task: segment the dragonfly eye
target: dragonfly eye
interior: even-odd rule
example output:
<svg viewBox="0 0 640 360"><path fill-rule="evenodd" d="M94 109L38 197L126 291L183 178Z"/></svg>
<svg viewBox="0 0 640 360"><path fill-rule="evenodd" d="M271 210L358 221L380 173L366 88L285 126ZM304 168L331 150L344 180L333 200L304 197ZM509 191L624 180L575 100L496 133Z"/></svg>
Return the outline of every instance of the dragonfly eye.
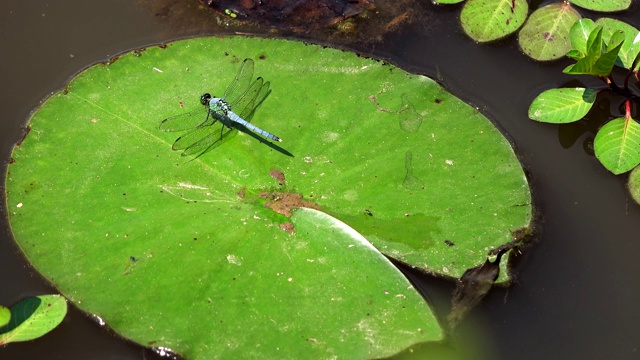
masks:
<svg viewBox="0 0 640 360"><path fill-rule="evenodd" d="M211 98L211 95L208 93L206 93L202 95L200 101L202 105L208 105L209 102Z"/></svg>

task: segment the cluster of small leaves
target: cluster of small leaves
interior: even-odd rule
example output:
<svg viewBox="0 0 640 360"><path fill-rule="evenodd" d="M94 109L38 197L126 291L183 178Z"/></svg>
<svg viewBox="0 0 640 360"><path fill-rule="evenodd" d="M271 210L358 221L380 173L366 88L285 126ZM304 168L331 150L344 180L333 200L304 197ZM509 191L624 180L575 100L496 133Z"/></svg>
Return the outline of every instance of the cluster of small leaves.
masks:
<svg viewBox="0 0 640 360"><path fill-rule="evenodd" d="M570 31L572 49L566 54L578 62L564 69L564 73L576 75L592 75L603 81L605 86L598 88L563 88L546 90L534 99L529 109L529 117L534 120L551 123L570 123L582 119L592 107L599 93L608 92L623 98L625 111L624 116L611 120L599 129L594 141L595 155L608 170L615 174L628 172L640 164L640 123L632 117L632 107L640 105L640 94L636 91L640 83L640 32L627 24L613 19L599 19L596 23L589 19L582 19L574 24ZM615 65L628 70L621 86L617 84L612 75ZM636 81L635 89L629 83Z"/></svg>
<svg viewBox="0 0 640 360"><path fill-rule="evenodd" d="M588 10L604 12L614 12L628 9L632 0L572 0L555 2L536 9L528 18L529 6L527 0L467 0L463 7L460 16L462 26L467 35L479 42L487 42L499 39L511 34L522 28L519 33L518 39L521 49L531 58L542 61L554 60L563 57L571 47L569 33L572 25L581 18L580 12L573 8L572 4ZM465 0L434 0L440 4L450 4L459 3Z"/></svg>
<svg viewBox="0 0 640 360"><path fill-rule="evenodd" d="M19 302L10 308L10 309L0 305L0 346L13 342L29 341L41 337L52 330L61 323L65 316L67 311L67 304L65 298L59 295L41 295L43 296L29 297Z"/></svg>

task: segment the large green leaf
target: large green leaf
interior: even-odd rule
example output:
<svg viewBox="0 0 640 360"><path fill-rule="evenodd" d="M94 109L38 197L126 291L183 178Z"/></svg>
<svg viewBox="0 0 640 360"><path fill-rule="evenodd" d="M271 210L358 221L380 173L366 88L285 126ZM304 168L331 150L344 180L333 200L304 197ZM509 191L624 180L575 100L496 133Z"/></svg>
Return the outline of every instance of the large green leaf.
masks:
<svg viewBox="0 0 640 360"><path fill-rule="evenodd" d="M290 206L318 206L364 235L385 253L430 271L455 277L485 261L488 251L514 239L511 232L530 223L531 208L528 184L507 140L479 112L447 93L432 80L344 52L294 42L228 37L186 40L121 56L117 61L87 69L39 109L30 121L31 132L14 152L6 182L11 225L17 241L35 266L80 307L101 317L122 334L146 345L168 347L193 358L210 358L214 354L260 354L265 357L310 356L379 357L389 355L417 342L440 339L442 333L428 308L398 273L365 245L352 246L357 235L336 220L305 210L288 219ZM256 112L252 122L283 138L282 149L241 132L211 152L191 161L170 150L177 135L157 129L162 118L198 107L201 92L222 93L245 56L256 59L256 73L271 81L272 93Z"/></svg>
<svg viewBox="0 0 640 360"><path fill-rule="evenodd" d="M516 31L525 22L528 11L528 4L526 0L469 0L465 4L461 12L460 18L464 31L473 39L480 42L485 42L495 40L506 36Z"/></svg>
<svg viewBox="0 0 640 360"><path fill-rule="evenodd" d="M26 341L38 338L49 332L61 323L65 316L67 311L67 306L66 301L61 295L41 295L43 296L30 297L23 300L11 307L10 321L5 325L0 327L0 345L16 342Z"/></svg>
<svg viewBox="0 0 640 360"><path fill-rule="evenodd" d="M589 88L560 88L558 89L550 89L545 91L536 97L529 108L528 114L531 119L543 122L554 123L567 123L576 121L582 119L588 112L591 108L596 98L597 91Z"/></svg>
<svg viewBox="0 0 640 360"><path fill-rule="evenodd" d="M534 59L543 61L554 60L563 57L571 48L570 31L574 23L581 18L580 14L568 3L560 2L562 3L553 3L542 7L533 12L519 33L518 38L520 46L525 53Z"/></svg>
<svg viewBox="0 0 640 360"><path fill-rule="evenodd" d="M576 5L589 10L604 12L610 12L621 11L629 8L632 0L570 0L570 2Z"/></svg>
<svg viewBox="0 0 640 360"><path fill-rule="evenodd" d="M640 124L630 117L623 117L612 120L600 128L594 140L594 148L596 156L605 167L614 174L620 174L629 171L640 164Z"/></svg>

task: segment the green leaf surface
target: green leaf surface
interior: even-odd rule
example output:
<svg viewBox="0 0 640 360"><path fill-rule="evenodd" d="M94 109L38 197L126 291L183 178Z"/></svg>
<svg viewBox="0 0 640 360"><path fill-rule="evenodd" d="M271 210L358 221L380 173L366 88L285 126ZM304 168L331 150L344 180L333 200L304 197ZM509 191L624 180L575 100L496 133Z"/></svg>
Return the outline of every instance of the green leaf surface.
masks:
<svg viewBox="0 0 640 360"><path fill-rule="evenodd" d="M624 42L618 53L618 61L616 65L623 67L627 69L632 69L634 61L640 54L640 33L638 29L624 22L610 18L601 18L596 21L596 24L603 27L603 39L608 42L616 33L620 31L624 33Z"/></svg>
<svg viewBox="0 0 640 360"><path fill-rule="evenodd" d="M531 201L528 185L510 145L484 116L448 93L430 79L348 53L290 41L229 37L192 39L122 55L117 61L89 68L74 79L63 92L54 95L32 116L30 134L14 152L7 179L7 201L14 236L33 264L79 307L100 317L125 336L149 346L164 346L192 358L210 358L215 354L272 357L384 357L415 343L441 339L441 330L427 307L396 271L365 245L352 246L357 235L310 210L298 211L290 219L290 207L315 206L356 230L386 254L441 275L459 277L465 270L484 262L489 250L513 240L512 231L530 225ZM241 132L212 151L194 160L170 149L178 134L159 131L160 120L198 107L201 93L222 94L246 56L255 59L256 74L270 81L272 93L257 110L251 122L282 137L281 148ZM409 299L398 313L398 299ZM501 281L508 279L503 264Z"/></svg>
<svg viewBox="0 0 640 360"><path fill-rule="evenodd" d="M596 11L605 12L611 12L620 11L628 9L631 3L631 0L568 0L572 3L585 9Z"/></svg>
<svg viewBox="0 0 640 360"><path fill-rule="evenodd" d="M572 7L567 3L561 2L559 3L553 3L542 7L533 12L519 33L518 39L520 46L525 54L536 60L543 61L554 60L562 57L571 49L570 32L573 24L581 18L580 14Z"/></svg>
<svg viewBox="0 0 640 360"><path fill-rule="evenodd" d="M605 167L614 174L619 174L627 172L640 164L640 124L630 117L625 117L612 120L599 129L594 141L594 148L596 156Z"/></svg>
<svg viewBox="0 0 640 360"><path fill-rule="evenodd" d="M43 296L31 297L23 300L11 307L11 317L9 323L4 326L0 327L0 345L16 342L32 340L41 337L52 330L61 323L65 316L67 311L67 306L66 301L61 295L41 295Z"/></svg>
<svg viewBox="0 0 640 360"><path fill-rule="evenodd" d="M613 69L618 58L618 54L623 44L624 40L624 35L621 31L617 31L613 33L604 53L597 60L594 65L593 70L593 74L601 76L609 76Z"/></svg>
<svg viewBox="0 0 640 360"><path fill-rule="evenodd" d="M637 204L640 204L640 166L638 166L632 170L629 176L628 185L629 190L632 197Z"/></svg>
<svg viewBox="0 0 640 360"><path fill-rule="evenodd" d="M469 0L465 4L461 12L460 18L463 29L471 38L479 42L486 42L502 38L516 31L525 22L528 11L528 4L526 0Z"/></svg>
<svg viewBox="0 0 640 360"><path fill-rule="evenodd" d="M591 108L596 98L597 91L589 88L581 88L563 88L546 90L535 98L528 111L529 118L536 121L561 124L573 122L582 119L588 112Z"/></svg>
<svg viewBox="0 0 640 360"><path fill-rule="evenodd" d="M590 33L586 43L587 51L583 58L579 59L575 64L569 66L563 70L564 73L577 75L580 74L599 75L596 70L596 65L604 53L604 49L606 46L602 39L602 26L596 26L596 28Z"/></svg>
<svg viewBox="0 0 640 360"><path fill-rule="evenodd" d="M11 316L11 313L9 309L3 306L0 306L0 327L2 327L8 324L10 320Z"/></svg>
<svg viewBox="0 0 640 360"><path fill-rule="evenodd" d="M572 49L578 51L582 54L582 57L587 53L588 49L587 45L587 41L590 35L596 27L596 25L594 21L588 18L584 18L574 23L570 30L570 37Z"/></svg>

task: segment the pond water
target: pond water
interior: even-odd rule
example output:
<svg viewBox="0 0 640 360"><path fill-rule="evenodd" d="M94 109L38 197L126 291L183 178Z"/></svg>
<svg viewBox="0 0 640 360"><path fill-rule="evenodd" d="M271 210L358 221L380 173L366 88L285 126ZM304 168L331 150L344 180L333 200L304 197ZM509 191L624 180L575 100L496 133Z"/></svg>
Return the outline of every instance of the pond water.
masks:
<svg viewBox="0 0 640 360"><path fill-rule="evenodd" d="M479 330L483 335L473 341L474 358L509 359L573 358L586 359L640 359L640 306L640 260L640 206L633 203L625 189L626 176L612 176L585 149L583 142L593 137L593 133L580 133L580 127L559 130L559 126L536 123L527 119L527 109L532 99L543 90L562 85L573 79L560 73L569 60L550 63L536 63L522 55L513 39L490 45L478 45L464 35L456 21L460 6L446 7L415 2L412 18L377 39L348 46L355 51L387 60L407 70L437 78L455 95L472 104L496 123L513 143L530 176L536 210L540 214L539 243L520 257L515 284L509 288L493 290L467 318L453 342L462 345ZM128 0L92 2L73 0L51 2L13 0L0 2L0 34L3 52L0 62L3 84L0 100L0 157L4 174L13 145L20 140L29 113L48 95L64 86L68 79L83 68L122 52L191 35L230 32L223 24L216 24L211 15L195 2L135 2ZM61 326L46 336L33 342L12 344L0 350L1 359L150 359L154 355L113 335L76 310L72 309ZM1 304L10 305L27 296L56 292L27 263L12 240L3 206L0 221ZM452 282L412 273L412 277L442 317L448 311ZM640 29L640 4L636 1L631 10L615 16ZM567 140L566 134L572 132L577 141ZM595 20L597 14L582 12Z"/></svg>

